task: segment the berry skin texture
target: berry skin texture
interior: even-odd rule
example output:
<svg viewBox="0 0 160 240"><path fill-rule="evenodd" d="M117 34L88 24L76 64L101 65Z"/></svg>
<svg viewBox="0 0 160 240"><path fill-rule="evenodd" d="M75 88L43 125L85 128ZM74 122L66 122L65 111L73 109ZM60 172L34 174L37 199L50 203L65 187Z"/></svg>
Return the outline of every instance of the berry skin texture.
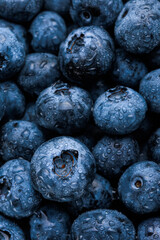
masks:
<svg viewBox="0 0 160 240"><path fill-rule="evenodd" d="M149 140L148 145L148 155L151 160L157 162L159 165L160 161L160 128L158 128L152 135Z"/></svg>
<svg viewBox="0 0 160 240"><path fill-rule="evenodd" d="M9 161L0 167L0 212L10 217L13 217L18 219L30 216L40 204L41 200L40 194L33 189L31 181L30 172L30 164L28 161L21 159L15 159Z"/></svg>
<svg viewBox="0 0 160 240"><path fill-rule="evenodd" d="M23 232L19 226L17 224L10 220L5 217L4 217L0 215L0 239L3 240L23 240L21 239L25 240L25 237Z"/></svg>
<svg viewBox="0 0 160 240"><path fill-rule="evenodd" d="M119 45L127 51L136 54L150 53L160 42L160 27L159 23L160 19L160 2L157 0L132 0L125 4L125 5L118 17L115 26L115 37Z"/></svg>
<svg viewBox="0 0 160 240"><path fill-rule="evenodd" d="M1 132L0 144L1 148L1 156L4 162L15 158L19 158L21 157L27 160L30 160L32 156L35 151L45 140L42 132L35 123L21 120L18 121L14 120L16 121L12 121L8 122L2 127Z"/></svg>
<svg viewBox="0 0 160 240"><path fill-rule="evenodd" d="M122 0L115 0L111 1L107 0L103 0L99 1L95 0L92 1L88 0L72 0L71 2L70 13L72 18L75 23L81 25L79 26L84 26L93 25L102 26L106 28L110 27L115 21L123 6Z"/></svg>
<svg viewBox="0 0 160 240"><path fill-rule="evenodd" d="M31 176L33 184L36 190L40 192L44 198L55 201L62 202L74 201L82 196L85 190L88 186L93 180L95 176L95 161L93 156L87 147L79 141L73 138L69 137L56 137L47 142L46 142L39 147L34 154L31 161Z"/></svg>
<svg viewBox="0 0 160 240"><path fill-rule="evenodd" d="M160 208L160 166L157 164L153 162L149 161L145 161L143 162L135 163L124 172L120 179L118 189L119 195L121 200L128 209L133 212L139 214L143 214L155 212Z"/></svg>
<svg viewBox="0 0 160 240"><path fill-rule="evenodd" d="M140 80L148 73L147 69L144 63L135 57L134 57L130 54L126 52L122 49L117 49L116 52L116 59L113 66L112 73L113 78L114 82L118 85L123 85L128 87L135 88L139 87Z"/></svg>
<svg viewBox="0 0 160 240"><path fill-rule="evenodd" d="M42 53L34 53L27 55L26 59L25 64L19 75L18 80L19 85L21 86L23 90L32 95L39 95L41 91L48 87L60 78L60 73L59 69L57 56L53 55L54 54Z"/></svg>
<svg viewBox="0 0 160 240"><path fill-rule="evenodd" d="M25 98L21 91L16 84L12 82L7 81L1 84L0 83L0 88L2 89L4 93L6 109L5 112L5 119L16 119L21 118L25 110Z"/></svg>
<svg viewBox="0 0 160 240"><path fill-rule="evenodd" d="M92 101L89 93L82 89L77 87L72 87L65 83L57 82L55 85L51 86L43 91L38 98L36 102L36 112L38 124L43 127L49 129L54 130L62 134L66 134L70 135L72 133L80 130L86 126L89 120L91 113Z"/></svg>
<svg viewBox="0 0 160 240"><path fill-rule="evenodd" d="M26 54L29 50L29 48L27 36L27 30L21 25L10 22L3 19L0 19L0 27L9 28L16 36L19 41L24 45L25 50Z"/></svg>
<svg viewBox="0 0 160 240"><path fill-rule="evenodd" d="M44 6L46 10L48 10L56 12L61 15L65 17L65 16L69 14L70 2L70 0L64 0L66 1L62 0L44 0Z"/></svg>
<svg viewBox="0 0 160 240"><path fill-rule="evenodd" d="M66 240L68 239L69 231L71 226L71 222L69 214L68 214L60 204L54 203L53 204L49 203L46 205L33 215L30 220L30 230L31 240L50 240L48 239L57 240Z"/></svg>
<svg viewBox="0 0 160 240"><path fill-rule="evenodd" d="M160 239L160 218L150 218L148 219L147 219L142 222L141 223L138 227L138 240L153 240L158 239L156 240Z"/></svg>
<svg viewBox="0 0 160 240"><path fill-rule="evenodd" d="M70 240L84 239L85 240L93 239L100 240L106 240L110 239L119 240L135 240L135 230L133 225L129 219L124 215L116 210L112 210L98 209L81 214L74 222L71 228L71 235Z"/></svg>
<svg viewBox="0 0 160 240"><path fill-rule="evenodd" d="M147 109L147 105L143 97L137 92L130 88L122 86L117 86L117 87L110 89L100 96L96 101L94 105L93 112L94 119L97 126L98 126L104 131L108 134L118 135L122 135L130 133L137 129L140 125L143 120L144 120Z"/></svg>
<svg viewBox="0 0 160 240"><path fill-rule="evenodd" d="M14 33L8 28L0 27L0 71L0 80L2 81L14 76L15 74L19 72L23 65L25 60L25 49L23 44L19 41Z"/></svg>
<svg viewBox="0 0 160 240"><path fill-rule="evenodd" d="M95 209L99 209L108 208L110 207L113 199L112 188L109 181L101 176L97 174L96 174L95 178L86 191L81 198L75 201L69 202L68 205L70 211L73 215L77 215L77 217L80 213Z"/></svg>
<svg viewBox="0 0 160 240"><path fill-rule="evenodd" d="M6 106L5 103L5 96L3 91L0 87L0 121L1 121L5 113Z"/></svg>
<svg viewBox="0 0 160 240"><path fill-rule="evenodd" d="M140 93L145 99L151 111L159 114L160 112L160 68L149 73L141 80L140 85L139 91Z"/></svg>
<svg viewBox="0 0 160 240"><path fill-rule="evenodd" d="M62 17L58 14L54 12L48 11L44 11L39 14L33 21L30 27L29 32L31 34L32 38L31 45L34 51L37 52L45 52L57 54L59 47L60 43L65 40L67 31L65 23Z"/></svg>
<svg viewBox="0 0 160 240"><path fill-rule="evenodd" d="M27 22L31 21L34 16L41 10L43 4L43 0L29 0L31 1L26 0L20 1L22 0L11 0L13 1L7 0L1 0L0 3L0 16L12 22L16 22L21 24L23 22Z"/></svg>
<svg viewBox="0 0 160 240"><path fill-rule="evenodd" d="M106 136L100 140L96 145L93 150L93 154L96 160L97 170L99 172L105 177L110 180L114 182L121 176L125 169L134 163L138 161L139 157L139 147L137 141L130 137L125 137L121 138L115 137L110 137Z"/></svg>
<svg viewBox="0 0 160 240"><path fill-rule="evenodd" d="M65 77L69 79L70 81L84 83L97 77L104 74L109 70L114 59L114 45L112 40L109 34L102 28L94 26L85 27L79 28L71 32L66 39L60 46L59 56L60 68Z"/></svg>

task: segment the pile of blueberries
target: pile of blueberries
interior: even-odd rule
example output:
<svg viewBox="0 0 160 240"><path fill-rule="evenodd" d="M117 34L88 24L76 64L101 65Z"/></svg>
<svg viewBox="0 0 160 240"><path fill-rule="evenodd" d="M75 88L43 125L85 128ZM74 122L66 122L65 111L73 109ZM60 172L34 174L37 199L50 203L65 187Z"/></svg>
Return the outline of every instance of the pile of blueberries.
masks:
<svg viewBox="0 0 160 240"><path fill-rule="evenodd" d="M21 0L0 0L0 240L160 240L160 0Z"/></svg>

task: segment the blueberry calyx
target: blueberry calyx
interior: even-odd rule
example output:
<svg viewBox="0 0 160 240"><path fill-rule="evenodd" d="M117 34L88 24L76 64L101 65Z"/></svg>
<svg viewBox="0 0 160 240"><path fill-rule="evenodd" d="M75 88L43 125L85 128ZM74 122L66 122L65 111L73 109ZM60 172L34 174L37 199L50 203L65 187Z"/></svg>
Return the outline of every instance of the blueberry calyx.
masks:
<svg viewBox="0 0 160 240"><path fill-rule="evenodd" d="M68 53L72 53L73 49L75 45L79 47L85 46L84 45L84 35L82 32L79 37L75 34L72 38L70 42L69 40L67 51Z"/></svg>
<svg viewBox="0 0 160 240"><path fill-rule="evenodd" d="M126 87L118 86L117 87L109 89L108 91L110 94L109 93L108 98L110 101L121 100L125 100L128 94L127 89Z"/></svg>
<svg viewBox="0 0 160 240"><path fill-rule="evenodd" d="M74 166L76 165L78 157L78 151L72 150L65 150L67 151L62 151L60 156L57 156L53 158L53 172L60 177L68 177L72 171Z"/></svg>
<svg viewBox="0 0 160 240"><path fill-rule="evenodd" d="M7 197L10 192L11 184L9 180L6 176L3 176L0 180L0 198L5 197Z"/></svg>
<svg viewBox="0 0 160 240"><path fill-rule="evenodd" d="M0 55L0 69L1 71L3 67L4 68L6 66L7 62L7 56L2 55L1 53Z"/></svg>
<svg viewBox="0 0 160 240"><path fill-rule="evenodd" d="M136 177L133 181L133 185L132 183L133 188L137 189L141 189L143 185L143 179L140 177Z"/></svg>

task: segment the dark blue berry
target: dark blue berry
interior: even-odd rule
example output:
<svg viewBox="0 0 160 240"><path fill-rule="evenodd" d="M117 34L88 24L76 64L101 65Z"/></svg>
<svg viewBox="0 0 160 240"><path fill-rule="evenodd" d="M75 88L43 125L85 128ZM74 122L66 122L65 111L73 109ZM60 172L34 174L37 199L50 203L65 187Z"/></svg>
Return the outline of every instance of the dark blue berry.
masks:
<svg viewBox="0 0 160 240"><path fill-rule="evenodd" d="M126 52L122 49L117 49L116 52L116 59L113 66L112 74L114 82L119 85L123 85L128 87L135 88L139 86L140 81L147 73L147 69L144 63L137 58Z"/></svg>
<svg viewBox="0 0 160 240"><path fill-rule="evenodd" d="M44 127L48 129L54 130L62 134L67 134L71 135L72 133L82 129L86 126L90 117L91 113L92 101L89 94L84 90L80 88L68 85L67 83L57 82L56 84L42 91L36 102L36 110L37 120L40 126Z"/></svg>
<svg viewBox="0 0 160 240"><path fill-rule="evenodd" d="M10 21L16 22L18 23L27 22L31 21L34 16L40 11L43 3L43 0L29 0L31 1L25 0L11 0L13 1L7 0L1 0L0 3L0 16Z"/></svg>
<svg viewBox="0 0 160 240"><path fill-rule="evenodd" d="M108 180L97 174L96 174L95 178L83 195L82 197L75 201L69 202L68 205L69 209L73 215L79 215L79 213L85 212L90 210L97 209L109 208L111 205L113 198L112 192L112 188Z"/></svg>
<svg viewBox="0 0 160 240"><path fill-rule="evenodd" d="M60 43L65 40L67 29L66 31L66 26L64 21L62 17L56 13L54 12L48 11L44 11L39 14L33 21L30 27L29 31L32 37L31 45L35 52L41 52L56 53L58 52Z"/></svg>
<svg viewBox="0 0 160 240"><path fill-rule="evenodd" d="M5 119L16 119L21 118L25 110L25 98L21 91L15 83L11 82L7 81L9 82L5 82L1 84L0 83L0 88L3 90L5 98L5 103L6 107L5 114Z"/></svg>
<svg viewBox="0 0 160 240"><path fill-rule="evenodd" d="M59 53L60 68L65 77L72 81L84 83L97 77L106 73L110 68L114 58L114 47L113 42L111 38L107 32L102 28L94 26L86 27L79 28L71 32L66 39L61 45Z"/></svg>
<svg viewBox="0 0 160 240"><path fill-rule="evenodd" d="M83 195L84 191L93 180L95 176L95 161L93 156L87 147L79 141L73 138L69 137L57 137L41 145L36 151L32 158L31 165L31 173L32 181L36 190L42 194L44 198L51 200L62 202L73 201L79 198Z"/></svg>
<svg viewBox="0 0 160 240"><path fill-rule="evenodd" d="M160 239L160 218L158 218L154 217L156 218L151 218L147 219L140 223L140 225L138 227L138 240L156 240Z"/></svg>
<svg viewBox="0 0 160 240"><path fill-rule="evenodd" d="M107 0L103 0L99 1L95 0L89 1L91 0L72 0L71 2L70 13L73 20L73 21L81 26L92 25L102 26L106 28L110 27L115 21L123 6L122 0L113 0L111 1Z"/></svg>
<svg viewBox="0 0 160 240"><path fill-rule="evenodd" d="M84 213L77 218L74 222L71 228L71 235L70 239L72 240L83 239L87 240L91 239L102 240L107 240L111 239L118 240L135 240L135 231L134 227L132 223L126 216L119 212L114 210L105 210L97 209L99 210L95 210Z"/></svg>
<svg viewBox="0 0 160 240"><path fill-rule="evenodd" d="M147 105L143 97L137 92L130 88L122 86L117 86L117 87L110 89L103 94L96 100L93 111L93 114L95 122L102 130L109 134L122 135L130 133L137 129L140 125L143 120L144 120L147 109Z"/></svg>
<svg viewBox="0 0 160 240"><path fill-rule="evenodd" d="M71 221L69 215L66 211L62 205L55 203L49 203L43 207L37 212L34 213L30 220L30 231L31 239L34 240L50 240L48 239L57 240L67 240L69 235L69 231L71 226Z"/></svg>
<svg viewBox="0 0 160 240"><path fill-rule="evenodd" d="M132 0L126 3L119 16L116 22L115 27L115 37L121 47L122 47L127 51L136 54L148 53L152 51L160 42L160 27L159 23L160 19L160 2L157 0Z"/></svg>
<svg viewBox="0 0 160 240"><path fill-rule="evenodd" d="M21 229L15 222L8 219L7 218L0 215L0 239L3 240L25 240L25 237L23 231Z"/></svg>
<svg viewBox="0 0 160 240"><path fill-rule="evenodd" d="M0 80L4 80L14 76L17 72L18 73L23 66L25 59L25 48L23 43L19 41L15 34L7 27L0 27ZM1 6L0 8L1 10Z"/></svg>
<svg viewBox="0 0 160 240"><path fill-rule="evenodd" d="M139 91L140 93L145 99L148 104L150 110L154 112L159 114L160 112L160 68L149 73L141 80L140 85Z"/></svg>
<svg viewBox="0 0 160 240"><path fill-rule="evenodd" d="M17 121L13 121L8 122L2 127L1 132L0 144L1 146L1 156L4 161L7 161L12 159L21 157L27 160L30 160L32 156L35 151L44 141L44 137L42 132L35 123L21 120Z"/></svg>
<svg viewBox="0 0 160 240"><path fill-rule="evenodd" d="M97 168L98 172L99 172L104 176L109 179L115 182L127 168L129 166L138 161L139 157L139 147L137 141L130 137L126 137L120 138L116 137L112 138L106 136L100 140L94 148L93 150L93 154L96 160Z"/></svg>
<svg viewBox="0 0 160 240"><path fill-rule="evenodd" d="M33 214L33 213L38 206L40 204L41 200L40 194L35 191L32 186L30 175L30 164L28 161L21 159L15 159L9 161L2 166L1 165L0 172L0 212L10 217L18 218L18 219L22 218L27 217Z"/></svg>
<svg viewBox="0 0 160 240"><path fill-rule="evenodd" d="M156 161L154 162L160 163L160 128L158 128L152 135L149 140L148 145L148 156L151 161Z"/></svg>
<svg viewBox="0 0 160 240"><path fill-rule="evenodd" d="M60 74L57 57L54 55L46 53L34 53L27 55L26 59L25 64L19 75L18 80L19 85L23 88L23 90L32 95L37 94L35 95L39 95L41 91L48 87L60 78Z"/></svg>
<svg viewBox="0 0 160 240"><path fill-rule="evenodd" d="M149 213L157 211L160 207L160 166L157 164L153 162L149 161L144 161L142 162L136 163L129 167L120 178L118 190L120 198L126 207L131 211L135 213L142 214Z"/></svg>

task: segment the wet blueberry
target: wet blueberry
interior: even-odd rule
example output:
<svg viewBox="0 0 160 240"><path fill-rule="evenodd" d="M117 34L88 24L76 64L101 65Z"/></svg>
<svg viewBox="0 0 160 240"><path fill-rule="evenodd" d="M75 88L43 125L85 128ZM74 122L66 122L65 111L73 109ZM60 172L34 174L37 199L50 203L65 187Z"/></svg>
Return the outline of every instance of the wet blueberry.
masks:
<svg viewBox="0 0 160 240"><path fill-rule="evenodd" d="M39 14L33 21L30 27L29 32L30 33L32 37L31 44L35 52L45 52L57 54L59 47L60 43L65 40L66 34L66 26L64 21L62 17L58 14L54 12L48 11L44 11Z"/></svg>
<svg viewBox="0 0 160 240"><path fill-rule="evenodd" d="M28 161L21 159L15 159L9 161L0 167L0 212L7 216L12 217L19 219L22 218L27 217L33 214L33 213L38 206L40 204L41 200L40 194L35 191L32 186L30 175L30 164Z"/></svg>
<svg viewBox="0 0 160 240"><path fill-rule="evenodd" d="M40 145L45 141L44 138L43 133L38 127L35 123L21 120L18 121L14 120L16 121L11 121L6 123L1 129L1 136L0 140L1 152L1 156L4 161L7 161L12 159L21 157L27 160L30 160L33 154L38 147Z"/></svg>
<svg viewBox="0 0 160 240"><path fill-rule="evenodd" d="M144 120L147 109L147 105L143 97L137 92L130 88L122 86L117 86L117 87L110 89L103 94L96 100L93 111L93 114L95 122L102 130L109 134L120 135L122 135L130 133L137 129L140 125L143 120Z"/></svg>
<svg viewBox="0 0 160 240"><path fill-rule="evenodd" d="M79 26L93 25L102 26L106 28L110 27L115 21L123 6L122 0L111 0L113 1L105 0L98 1L94 0L91 1L87 0L72 0L71 2L70 13L72 18L75 23L81 25Z"/></svg>
<svg viewBox="0 0 160 240"><path fill-rule="evenodd" d="M75 132L80 131L86 126L89 120L91 113L92 101L88 92L80 88L72 86L68 84L60 82L55 83L55 84L41 92L41 93L36 102L36 114L39 125L45 128L49 129L54 130L62 134L66 134L70 135Z"/></svg>
<svg viewBox="0 0 160 240"><path fill-rule="evenodd" d="M135 163L124 172L120 179L118 189L120 198L126 207L131 211L135 213L141 214L150 213L157 211L160 207L160 166L157 164L153 162L149 161L142 161L144 162Z"/></svg>
<svg viewBox="0 0 160 240"><path fill-rule="evenodd" d="M79 28L71 32L66 39L60 46L59 56L60 68L65 77L74 82L78 82L85 83L89 81L89 80L93 81L93 79L98 77L106 73L110 68L114 58L114 47L113 42L109 34L102 28L94 26L86 27Z"/></svg>
<svg viewBox="0 0 160 240"><path fill-rule="evenodd" d="M50 140L41 145L36 151L32 158L31 163L31 176L33 184L36 190L42 194L44 198L51 200L62 202L73 201L81 197L89 185L93 180L95 176L95 161L93 156L87 147L79 141L73 138L69 137L58 137Z"/></svg>
<svg viewBox="0 0 160 240"><path fill-rule="evenodd" d="M88 240L89 239L93 239L100 240L104 239L106 240L110 239L119 240L135 240L135 231L134 227L132 223L126 216L119 212L114 210L107 210L97 209L99 210L95 210L84 213L77 218L74 222L71 228L71 240L84 239Z"/></svg>
<svg viewBox="0 0 160 240"><path fill-rule="evenodd" d="M138 240L156 240L160 239L160 218L150 218L148 219L147 219L140 223L140 225L138 227Z"/></svg>
<svg viewBox="0 0 160 240"><path fill-rule="evenodd" d="M48 240L50 239L55 240L67 240L68 238L71 225L71 222L69 214L66 211L62 205L55 203L48 203L38 211L34 213L30 220L30 231L31 239L34 240Z"/></svg>

